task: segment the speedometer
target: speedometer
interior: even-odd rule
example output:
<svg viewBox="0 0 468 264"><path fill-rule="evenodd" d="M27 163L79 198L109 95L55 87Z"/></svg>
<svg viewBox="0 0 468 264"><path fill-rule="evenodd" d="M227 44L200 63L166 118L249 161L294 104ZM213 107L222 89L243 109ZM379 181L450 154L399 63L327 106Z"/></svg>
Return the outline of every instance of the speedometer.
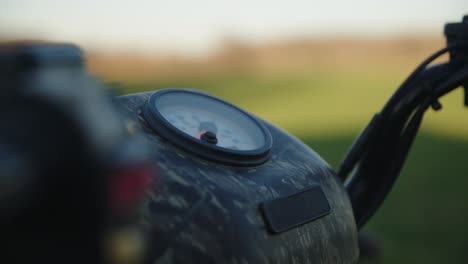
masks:
<svg viewBox="0 0 468 264"><path fill-rule="evenodd" d="M271 135L260 120L237 107L225 101L207 94L192 90L182 89L166 89L154 93L148 100L143 112L145 118L153 130L164 138L183 149L208 159L226 164L248 166L261 164L268 159L272 143Z"/></svg>

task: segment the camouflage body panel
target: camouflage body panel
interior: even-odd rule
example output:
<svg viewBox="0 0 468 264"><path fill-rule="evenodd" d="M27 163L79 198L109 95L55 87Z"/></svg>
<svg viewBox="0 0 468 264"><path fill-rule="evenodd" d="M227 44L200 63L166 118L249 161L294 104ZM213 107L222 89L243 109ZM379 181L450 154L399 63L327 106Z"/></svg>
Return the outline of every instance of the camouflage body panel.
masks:
<svg viewBox="0 0 468 264"><path fill-rule="evenodd" d="M141 115L141 110L151 93L139 93L120 97L116 99L134 117L137 124L145 133L147 142L154 152L154 163L160 170L144 205L144 225L150 240L149 253L151 257L150 263L356 263L359 255L356 226L350 202L343 185L326 162L307 146L294 137L264 121L273 138L271 159L258 167L233 167L215 163L195 156L173 145L153 132ZM265 201L293 194L317 185L321 187L332 209L328 215L278 234L269 232L259 205Z"/></svg>

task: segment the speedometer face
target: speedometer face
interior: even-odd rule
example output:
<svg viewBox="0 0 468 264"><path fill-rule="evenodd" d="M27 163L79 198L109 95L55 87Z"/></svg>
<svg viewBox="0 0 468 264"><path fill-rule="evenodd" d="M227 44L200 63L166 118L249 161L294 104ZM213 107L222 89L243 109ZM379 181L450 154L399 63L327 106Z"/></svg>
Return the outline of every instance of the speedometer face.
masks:
<svg viewBox="0 0 468 264"><path fill-rule="evenodd" d="M242 110L224 101L206 94L191 90L177 89L169 89L154 93L150 98L144 110L145 118L156 132L173 143L189 151L209 159L233 165L255 165L266 161L271 147L271 137L269 133L259 120Z"/></svg>
<svg viewBox="0 0 468 264"><path fill-rule="evenodd" d="M163 117L171 124L185 133L197 139L201 139L202 135L207 132L211 132L215 134L217 138L217 146L235 150L253 150L259 148L263 142L256 142L255 138L233 121L216 113L209 112L201 109L183 106L169 106L160 110ZM261 131L253 131L257 133Z"/></svg>

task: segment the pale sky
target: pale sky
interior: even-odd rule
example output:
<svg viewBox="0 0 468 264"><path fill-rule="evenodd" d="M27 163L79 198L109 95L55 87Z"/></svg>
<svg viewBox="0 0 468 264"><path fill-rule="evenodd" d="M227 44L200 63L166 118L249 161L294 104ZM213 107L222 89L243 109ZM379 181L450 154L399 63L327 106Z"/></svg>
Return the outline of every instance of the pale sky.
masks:
<svg viewBox="0 0 468 264"><path fill-rule="evenodd" d="M97 46L103 49L127 48L147 50L187 51L202 52L216 46L220 38L227 36L234 36L253 42L279 38L300 36L347 35L352 36L371 35L424 34L429 33L442 34L443 24L449 21L459 21L464 14L468 14L468 0L394 0L390 1L372 0L357 0L351 1L329 0L324 1L308 0L290 0L286 1L264 0L239 0L233 1L211 0L155 0L151 1L95 0L54 1L50 0L0 0L0 37L15 38L38 38L51 40L72 42L85 46Z"/></svg>

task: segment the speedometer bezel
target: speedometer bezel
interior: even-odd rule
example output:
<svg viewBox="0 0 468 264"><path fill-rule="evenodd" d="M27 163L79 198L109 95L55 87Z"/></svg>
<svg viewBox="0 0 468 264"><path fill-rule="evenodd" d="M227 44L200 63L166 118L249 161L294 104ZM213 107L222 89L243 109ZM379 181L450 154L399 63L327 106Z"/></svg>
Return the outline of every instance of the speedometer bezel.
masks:
<svg viewBox="0 0 468 264"><path fill-rule="evenodd" d="M166 140L184 150L206 159L227 165L240 166L256 166L264 163L269 159L272 145L272 138L270 133L261 120L238 107L226 101L203 92L197 90L189 89L171 88L169 89L159 90L151 95L144 106L142 111L144 119L147 121L151 129ZM261 147L253 150L236 150L217 146L195 138L183 132L166 120L157 108L156 101L159 97L169 93L187 93L219 102L233 109L243 115L257 126L263 135L264 143Z"/></svg>

